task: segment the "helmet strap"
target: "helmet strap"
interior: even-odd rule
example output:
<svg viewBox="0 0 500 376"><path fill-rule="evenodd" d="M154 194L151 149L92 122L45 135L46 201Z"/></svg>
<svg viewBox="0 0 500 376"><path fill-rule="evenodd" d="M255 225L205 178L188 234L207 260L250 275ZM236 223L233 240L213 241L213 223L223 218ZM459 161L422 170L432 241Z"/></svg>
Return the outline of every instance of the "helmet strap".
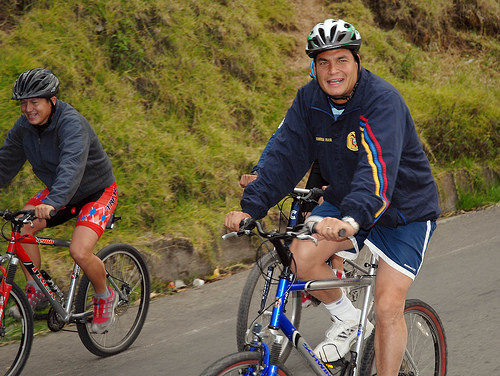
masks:
<svg viewBox="0 0 500 376"><path fill-rule="evenodd" d="M48 120L46 124L49 125L51 123L53 115L54 115L55 111L55 105L53 101L52 102L52 97L50 98L46 98L49 100L51 107L51 114L49 116Z"/></svg>

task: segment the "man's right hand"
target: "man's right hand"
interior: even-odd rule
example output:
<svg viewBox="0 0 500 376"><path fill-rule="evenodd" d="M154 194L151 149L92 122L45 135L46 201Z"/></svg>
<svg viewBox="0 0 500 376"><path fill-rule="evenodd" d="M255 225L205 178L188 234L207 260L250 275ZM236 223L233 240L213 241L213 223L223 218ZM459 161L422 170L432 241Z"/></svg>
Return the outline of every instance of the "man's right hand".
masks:
<svg viewBox="0 0 500 376"><path fill-rule="evenodd" d="M40 219L50 219L51 217L51 213L55 211L55 209L53 206L45 204L40 204L35 207L35 216Z"/></svg>
<svg viewBox="0 0 500 376"><path fill-rule="evenodd" d="M228 213L227 212L225 219L225 226L231 231L238 231L240 228L240 224L243 219L252 217L248 214L240 211L232 211Z"/></svg>
<svg viewBox="0 0 500 376"><path fill-rule="evenodd" d="M240 181L240 187L242 188L246 188L249 183L253 181L257 178L257 175L251 174L245 174L241 176Z"/></svg>

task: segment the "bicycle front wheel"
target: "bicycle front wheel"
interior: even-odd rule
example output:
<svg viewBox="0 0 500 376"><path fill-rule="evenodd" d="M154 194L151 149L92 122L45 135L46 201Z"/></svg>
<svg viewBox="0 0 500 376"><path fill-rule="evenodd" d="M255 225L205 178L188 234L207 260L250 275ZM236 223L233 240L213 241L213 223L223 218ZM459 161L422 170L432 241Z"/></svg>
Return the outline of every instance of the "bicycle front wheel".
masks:
<svg viewBox="0 0 500 376"><path fill-rule="evenodd" d="M240 300L237 321L237 347L239 352L245 350L245 345L252 340L252 330L253 324L258 323L262 325L262 341L271 347L274 340L275 336L268 328L272 314L273 304L276 295L277 279L283 270L283 266L280 262L277 253L273 250L259 259L251 271L244 287ZM296 291L289 294L286 311L287 315L294 327L298 328L301 316L302 302L301 292ZM271 279L275 281L271 284L263 312L259 316L259 312L265 284L265 277L269 266L275 268ZM284 363L289 355L293 346L290 342L285 336L281 353L279 358L280 362Z"/></svg>
<svg viewBox="0 0 500 376"><path fill-rule="evenodd" d="M116 354L125 350L134 342L142 329L148 311L150 296L150 279L146 264L141 254L132 246L125 244L111 244L98 252L97 256L103 260L106 269L108 285L119 292L120 299L115 311L115 319L105 333L101 334L93 333L91 329L91 318L84 322L77 322L77 327L80 338L87 349L96 355L104 357ZM76 312L85 312L93 310L93 303L94 289L88 278L84 275L80 283L76 303Z"/></svg>
<svg viewBox="0 0 500 376"><path fill-rule="evenodd" d="M445 376L447 367L447 346L445 333L441 321L436 312L432 307L418 299L410 299L406 301L404 314L408 333L407 344L400 370L398 375L407 376L419 375L422 376ZM361 369L361 375L376 375L375 355L374 346L374 335L372 334L366 344Z"/></svg>
<svg viewBox="0 0 500 376"><path fill-rule="evenodd" d="M24 291L17 284L12 284L12 288L4 311L4 315L0 327L0 374L9 376L20 374L25 365L30 353L32 345L34 325L32 312ZM0 294L4 294L0 286Z"/></svg>
<svg viewBox="0 0 500 376"><path fill-rule="evenodd" d="M260 352L256 351L246 351L242 352L234 353L220 359L204 370L200 376L222 376L241 375L256 376L261 375L262 370L259 365L260 359ZM282 376L291 376L292 374L280 363L277 375Z"/></svg>

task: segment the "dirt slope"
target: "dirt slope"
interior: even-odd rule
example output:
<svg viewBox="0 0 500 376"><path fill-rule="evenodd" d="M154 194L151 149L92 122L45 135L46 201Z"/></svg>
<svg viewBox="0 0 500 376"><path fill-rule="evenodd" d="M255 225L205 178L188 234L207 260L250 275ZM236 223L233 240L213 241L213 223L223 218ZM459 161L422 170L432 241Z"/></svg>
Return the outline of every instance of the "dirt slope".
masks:
<svg viewBox="0 0 500 376"><path fill-rule="evenodd" d="M294 72L299 72L301 84L305 83L304 79L303 70L308 67L310 60L305 53L305 48L307 36L313 27L319 22L320 22L329 16L325 13L322 0L293 0L292 3L295 9L295 13L300 15L297 20L296 24L297 28L294 30L287 31L292 37L296 39L296 44L295 51L289 59L290 69Z"/></svg>

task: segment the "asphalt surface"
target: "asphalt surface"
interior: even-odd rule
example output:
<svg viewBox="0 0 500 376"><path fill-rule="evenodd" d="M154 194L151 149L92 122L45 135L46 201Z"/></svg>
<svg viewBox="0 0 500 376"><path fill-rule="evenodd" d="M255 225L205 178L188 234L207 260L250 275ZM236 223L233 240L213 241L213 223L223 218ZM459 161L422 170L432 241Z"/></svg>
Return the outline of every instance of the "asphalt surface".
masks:
<svg viewBox="0 0 500 376"><path fill-rule="evenodd" d="M178 376L199 375L204 368L220 357L236 350L235 331L238 300L248 273L245 271L216 282L152 301L148 318L141 334L129 350L115 356L102 359L93 355L84 348L75 332L59 332L37 337L23 375L142 375L173 375ZM448 376L470 375L481 376L500 375L500 359L497 354L500 347L500 317L498 313L500 306L500 205L489 209L438 220L438 227L431 241L423 267L409 293L409 297L418 297L434 307L441 317L448 340ZM305 309L301 323L301 331L312 345L321 342L325 328L330 324L323 307ZM296 352L292 353L286 364L295 375L311 375L310 371Z"/></svg>

